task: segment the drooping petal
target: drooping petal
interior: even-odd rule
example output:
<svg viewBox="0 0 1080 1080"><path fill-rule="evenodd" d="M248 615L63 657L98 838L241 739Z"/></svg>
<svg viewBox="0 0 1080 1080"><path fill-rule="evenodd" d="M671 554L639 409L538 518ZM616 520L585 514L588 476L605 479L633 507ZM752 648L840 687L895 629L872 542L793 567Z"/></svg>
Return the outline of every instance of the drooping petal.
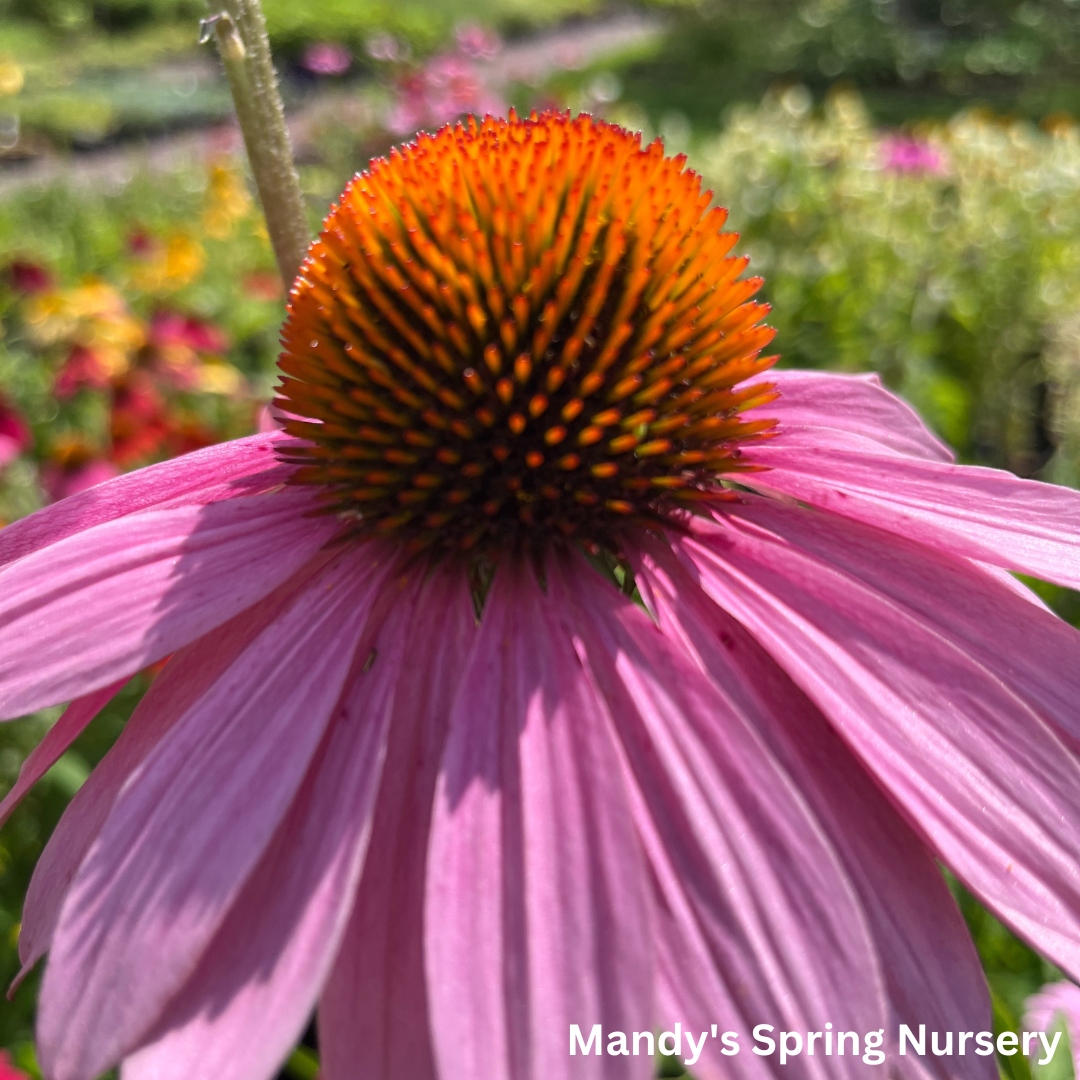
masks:
<svg viewBox="0 0 1080 1080"><path fill-rule="evenodd" d="M331 558L324 551L266 598L183 649L171 659L141 701L115 743L66 808L37 863L26 896L19 939L19 953L23 966L14 985L18 984L49 947L63 899L79 867L101 829L125 783L164 736L222 674L257 635L277 617L299 589Z"/></svg>
<svg viewBox="0 0 1080 1080"><path fill-rule="evenodd" d="M581 563L564 563L561 574L548 577L554 602L571 615L592 675L605 699L636 782L635 817L648 852L658 892L657 937L663 987L682 986L682 996L665 1004L686 1009L687 1021L705 1032L713 1022L745 1034L762 1022L787 1031L823 1030L828 1021L862 1032L884 1028L888 1017L882 976L860 904L845 869L791 779L744 716L661 633L638 608ZM860 1059L801 1056L788 1061L782 1075L830 1078L863 1076ZM721 1058L725 1075L771 1077L776 1061L753 1054L743 1042L739 1055ZM718 1059L714 1042L705 1061Z"/></svg>
<svg viewBox="0 0 1080 1080"><path fill-rule="evenodd" d="M779 398L747 415L777 418L782 437L777 444L814 452L843 446L856 451L895 454L943 462L954 462L954 455L947 445L930 432L912 407L884 388L877 374L854 375L809 371L772 369L764 381L774 384L781 394Z"/></svg>
<svg viewBox="0 0 1080 1080"><path fill-rule="evenodd" d="M122 1080L184 1080L200 1074L225 1080L263 1080L274 1073L302 1033L332 963L351 911L370 832L374 804L385 753L387 728L402 671L403 648L423 567L413 570L411 589L401 593L374 643L375 661L355 672L338 705L325 738L291 807L190 979L169 1005L142 1047L123 1062Z"/></svg>
<svg viewBox="0 0 1080 1080"><path fill-rule="evenodd" d="M72 702L42 740L27 757L22 764L16 783L0 803L0 826L6 821L8 817L30 790L60 758L91 721L125 684L126 678Z"/></svg>
<svg viewBox="0 0 1080 1080"><path fill-rule="evenodd" d="M476 635L475 616L466 574L454 566L435 571L419 601L417 617L405 653L424 660L397 689L389 732L387 752L370 841L356 903L332 971L321 996L318 1021L321 1074L328 1080L435 1080L433 1051L430 1043L423 949L423 909L429 829L436 781L446 739L450 707Z"/></svg>
<svg viewBox="0 0 1080 1080"><path fill-rule="evenodd" d="M1080 587L1080 491L1020 478L1001 470L950 464L948 460L917 452L914 437L897 415L896 429L900 434L895 446L888 446L889 417L885 417L877 444L864 434L853 435L838 401L833 425L828 428L830 394L822 394L820 413L823 425L810 430L794 423L789 433L782 423L778 437L754 445L746 460L765 469L748 475L746 482L756 490L784 495L847 517L877 525L936 548L1069 586ZM851 377L819 375L816 390L826 390L833 381ZM779 410L771 404L761 411L776 416ZM896 398L896 413L909 410Z"/></svg>
<svg viewBox="0 0 1080 1080"><path fill-rule="evenodd" d="M139 1045L169 1002L189 978L289 807L325 730L368 631L365 624L393 560L379 559L377 547L348 549L310 583L159 742L122 793L66 895L52 943L40 998L38 1037L43 1070L54 1080L91 1080Z"/></svg>
<svg viewBox="0 0 1080 1080"><path fill-rule="evenodd" d="M612 734L565 631L557 623L530 572L507 562L500 567L485 607L479 634L454 704L432 820L425 919L432 1029L438 1075L463 1080L547 1080L649 1076L652 1062L642 1057L568 1056L570 1024L578 1024L587 1037L597 1022L606 1030L648 1029L652 1019L650 927L643 870Z"/></svg>
<svg viewBox="0 0 1080 1080"><path fill-rule="evenodd" d="M891 1008L884 1044L891 1066L901 1076L996 1077L992 1060L969 1055L957 1061L899 1055L895 1042L900 1023L939 1031L990 1030L991 1009L982 968L963 919L929 850L908 826L822 715L739 623L709 600L665 544L648 541L640 580L654 600L662 628L694 658L718 688L753 725L797 785L830 840L856 890L874 941ZM725 1069L716 1044L709 1043L718 1077ZM676 964L672 964L673 994L684 990ZM692 996L683 1009L695 1005Z"/></svg>
<svg viewBox="0 0 1080 1080"><path fill-rule="evenodd" d="M980 663L1041 716L1076 753L1080 753L1080 632L1049 611L1027 588L1006 572L940 554L869 527L824 514L794 514L785 508L767 519L768 527L821 559L836 562L881 593L916 613ZM762 514L777 509L775 504L754 500L754 520L763 520ZM886 548L904 553L894 560L881 557Z"/></svg>
<svg viewBox="0 0 1080 1080"><path fill-rule="evenodd" d="M338 525L330 519L305 517L312 504L306 492L283 492L211 504L148 512L101 525L43 549L0 570L0 621L6 628L0 651L0 716L7 718L89 693L170 654L260 599L300 568L333 534Z"/></svg>
<svg viewBox="0 0 1080 1080"><path fill-rule="evenodd" d="M293 469L277 464L274 449L293 441L277 430L211 446L123 475L65 499L5 527L0 534L0 566L75 534L128 514L187 505L199 505L269 490L284 482Z"/></svg>
<svg viewBox="0 0 1080 1080"><path fill-rule="evenodd" d="M704 590L748 628L815 703L939 855L980 899L1041 951L1073 974L1080 972L1080 846L1075 824L1080 797L1080 762L1012 678L1010 652L1027 646L1010 634L992 654L950 628L960 623L953 610L965 574L978 574L971 565L885 532L822 513L755 498L725 514L723 526L695 526L696 539L676 541L677 548L697 567ZM1024 616L1041 617L1040 610L984 576L989 603L1011 604Z"/></svg>

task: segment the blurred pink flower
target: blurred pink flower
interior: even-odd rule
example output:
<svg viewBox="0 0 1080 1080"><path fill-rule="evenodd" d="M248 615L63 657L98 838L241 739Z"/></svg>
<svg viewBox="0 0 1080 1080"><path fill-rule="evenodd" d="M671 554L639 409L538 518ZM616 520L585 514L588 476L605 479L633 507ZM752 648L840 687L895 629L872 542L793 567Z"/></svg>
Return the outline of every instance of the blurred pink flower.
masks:
<svg viewBox="0 0 1080 1080"><path fill-rule="evenodd" d="M498 35L478 24L472 23L459 26L455 32L455 43L460 54L471 59L485 61L493 60L501 49L502 43Z"/></svg>
<svg viewBox="0 0 1080 1080"><path fill-rule="evenodd" d="M882 165L885 170L900 173L908 173L912 174L927 173L942 174L945 170L945 162L940 152L927 142L907 136L895 135L886 138L881 142Z"/></svg>
<svg viewBox="0 0 1080 1080"><path fill-rule="evenodd" d="M193 317L185 316L174 311L157 311L152 317L150 325L150 344L156 346L182 345L199 352L212 353L222 353L228 349L228 335L221 328L210 322Z"/></svg>
<svg viewBox="0 0 1080 1080"><path fill-rule="evenodd" d="M15 1066L8 1051L0 1049L0 1080L30 1080L29 1075Z"/></svg>
<svg viewBox="0 0 1080 1080"><path fill-rule="evenodd" d="M1071 982L1063 980L1043 987L1040 991L1027 999L1023 1024L1025 1030L1047 1032L1058 1023L1059 1017L1063 1021L1072 1051L1074 1067L1074 1075L1080 1077L1080 987Z"/></svg>
<svg viewBox="0 0 1080 1080"><path fill-rule="evenodd" d="M488 87L476 63L467 57L457 54L442 54L432 58L419 70L402 77L396 88L397 95L388 119L388 129L398 134L409 134L423 128L438 127L466 114L482 117L486 115L500 116L506 112L505 102Z"/></svg>
<svg viewBox="0 0 1080 1080"><path fill-rule="evenodd" d="M13 405L0 394L0 472L30 446L32 439L30 429L25 420Z"/></svg>
<svg viewBox="0 0 1080 1080"><path fill-rule="evenodd" d="M340 76L348 70L352 62L352 53L344 46L338 43L321 42L308 45L304 50L301 60L301 66L314 74L326 76Z"/></svg>
<svg viewBox="0 0 1080 1080"><path fill-rule="evenodd" d="M40 473L41 482L52 503L77 494L113 478L119 474L119 468L114 463L102 457L68 465L51 462L42 465Z"/></svg>
<svg viewBox="0 0 1080 1080"><path fill-rule="evenodd" d="M76 344L71 349L66 359L55 377L53 391L56 396L61 399L69 398L83 388L102 389L108 386L110 375L107 367L92 348Z"/></svg>

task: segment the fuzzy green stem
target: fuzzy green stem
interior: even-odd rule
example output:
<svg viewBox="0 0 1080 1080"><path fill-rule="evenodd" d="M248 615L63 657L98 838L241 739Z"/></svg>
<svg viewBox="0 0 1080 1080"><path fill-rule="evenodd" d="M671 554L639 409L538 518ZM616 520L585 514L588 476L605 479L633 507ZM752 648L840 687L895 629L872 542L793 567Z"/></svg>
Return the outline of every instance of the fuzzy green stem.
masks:
<svg viewBox="0 0 1080 1080"><path fill-rule="evenodd" d="M287 289L291 287L310 242L305 211L271 54L264 17L259 0L221 0L222 13L207 23L212 26L231 91L278 267Z"/></svg>

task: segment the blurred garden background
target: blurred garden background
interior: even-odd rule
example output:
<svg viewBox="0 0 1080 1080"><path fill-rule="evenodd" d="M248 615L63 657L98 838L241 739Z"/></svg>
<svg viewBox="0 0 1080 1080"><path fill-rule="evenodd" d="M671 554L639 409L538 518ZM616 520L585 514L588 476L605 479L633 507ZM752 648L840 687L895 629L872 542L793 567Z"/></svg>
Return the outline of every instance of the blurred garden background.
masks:
<svg viewBox="0 0 1080 1080"><path fill-rule="evenodd" d="M553 106L601 114L687 155L726 208L765 287L784 365L882 373L968 461L1080 487L1080 0L708 0L612 6L581 0L264 0L313 229L351 174L413 132L474 112ZM117 473L255 430L266 418L284 299L241 153L226 86L211 47L199 44L199 20L214 13L200 0L0 0L0 526ZM35 862L63 808L114 739L154 671L138 676L64 756L0 831L0 984L15 976L22 900ZM986 966L999 1028L1020 1029L1026 997L1059 975L956 888ZM0 1009L1 1067L37 1076L32 1037L36 973ZM0 795L13 785L23 759L60 713L50 710L0 728ZM1064 1080L1073 1074L1069 1055L1059 1053L1050 1067L1032 1068L1021 1056L1000 1060L1005 1076ZM285 1069L296 1080L311 1080L318 1068L315 1040L309 1037ZM1077 594L1032 583L1063 617L1080 624ZM676 1062L661 1062L660 1075L681 1075Z"/></svg>

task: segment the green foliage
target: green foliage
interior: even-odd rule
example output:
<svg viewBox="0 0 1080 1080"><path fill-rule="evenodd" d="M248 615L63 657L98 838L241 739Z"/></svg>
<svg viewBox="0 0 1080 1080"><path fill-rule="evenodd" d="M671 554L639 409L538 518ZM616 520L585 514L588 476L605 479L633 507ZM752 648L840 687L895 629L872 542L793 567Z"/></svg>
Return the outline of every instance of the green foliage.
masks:
<svg viewBox="0 0 1080 1080"><path fill-rule="evenodd" d="M1071 0L759 0L701 0L692 7L678 11L668 43L661 54L624 72L628 95L643 104L654 121L667 111L680 110L698 129L714 126L722 110L734 102L757 101L773 82L804 84L818 95L837 82L858 87L878 120L891 123L929 116L946 117L975 100L1037 118L1057 109L1080 111L1080 95L1075 78L1080 67L1080 5Z"/></svg>
<svg viewBox="0 0 1080 1080"><path fill-rule="evenodd" d="M1003 122L971 113L925 131L926 142L897 145L873 130L857 97L834 94L821 117L812 113L808 91L800 87L770 96L760 108L735 110L725 133L701 146L697 159L751 256L751 270L763 273L778 332L776 347L789 365L855 371L875 370L914 404L966 459L1034 475L1059 445L1050 473L1065 481L1075 477L1080 446L1073 430L1073 370L1080 365L1073 326L1080 301L1080 202L1074 197L1080 172L1080 135L1067 124L1051 136L1021 122ZM889 156L914 149L927 163L907 172Z"/></svg>

